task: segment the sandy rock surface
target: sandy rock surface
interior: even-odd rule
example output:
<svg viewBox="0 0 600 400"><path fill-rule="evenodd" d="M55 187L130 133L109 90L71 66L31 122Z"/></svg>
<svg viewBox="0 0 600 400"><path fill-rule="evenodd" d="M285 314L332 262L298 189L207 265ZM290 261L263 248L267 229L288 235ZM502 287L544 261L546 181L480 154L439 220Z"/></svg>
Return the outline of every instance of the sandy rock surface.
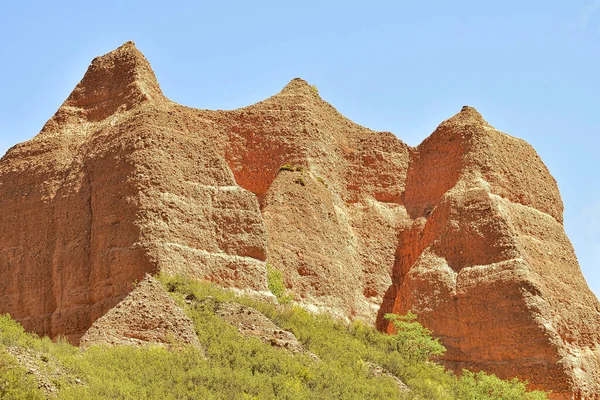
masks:
<svg viewBox="0 0 600 400"><path fill-rule="evenodd" d="M282 272L289 292L307 309L329 312L347 320L361 318L389 330L382 317L386 313L413 310L449 350L444 359L448 367L482 369L506 378L517 376L537 387L554 390L556 398L600 398L600 305L583 280L572 246L564 233L561 200L556 183L531 145L494 129L470 106L443 123L417 148L409 147L389 132L374 132L351 122L320 98L316 90L300 78L292 80L280 93L255 105L231 111L198 110L179 105L164 97L146 58L130 43L94 60L79 85L33 140L12 147L0 162L0 312L8 312L30 330L53 336L63 334L76 344L93 323L122 301L149 272L183 273L251 293L267 293L266 261Z"/></svg>
<svg viewBox="0 0 600 400"><path fill-rule="evenodd" d="M187 317L183 311L169 295L158 281L148 274L126 298L93 323L81 339L80 346L84 349L93 345L140 345L153 343L174 345L181 344L189 344L200 348L199 341L195 331L193 321Z"/></svg>

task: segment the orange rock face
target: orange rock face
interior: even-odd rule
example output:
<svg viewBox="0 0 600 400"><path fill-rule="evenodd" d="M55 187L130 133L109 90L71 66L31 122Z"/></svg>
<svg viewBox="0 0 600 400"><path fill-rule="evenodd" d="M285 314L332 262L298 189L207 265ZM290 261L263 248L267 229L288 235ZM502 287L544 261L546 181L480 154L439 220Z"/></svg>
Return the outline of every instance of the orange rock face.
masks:
<svg viewBox="0 0 600 400"><path fill-rule="evenodd" d="M131 42L111 53L94 60L81 82L53 117L33 140L11 148L0 163L0 275L0 311L9 312L28 329L54 336L61 333L76 342L97 318L103 315L130 292L134 281L140 281L146 274L160 271L186 273L227 286L267 292L266 267L267 235L256 196L236 184L233 174L204 126L211 123L164 98L148 63Z"/></svg>
<svg viewBox="0 0 600 400"><path fill-rule="evenodd" d="M443 124L417 148L411 148L390 133L371 131L344 118L303 80L293 79L280 93L255 105L231 111L197 110L178 105L164 97L147 61L131 42L118 49L94 60L81 82L37 137L9 150L0 164L0 312L9 312L28 329L54 336L61 333L77 343L92 323L121 301L148 272L183 273L249 292L267 295L266 261L279 269L296 301L309 309L330 312L346 319L362 318L388 330L383 318L384 313L414 311L448 349L444 361L450 369L481 369L506 378L515 376L530 380L532 387L553 390L556 398L600 398L600 305L586 285L562 224L562 204L555 181L533 149L526 143L496 130L469 106Z"/></svg>
<svg viewBox="0 0 600 400"><path fill-rule="evenodd" d="M394 284L387 294L379 315L390 311L402 313L412 309L449 349L444 359L446 365L456 370L464 368L489 371L506 378L515 376L528 379L533 387L553 390L555 399L600 399L600 306L582 276L572 247L562 227L562 202L555 182L531 146L494 129L472 108L466 107L457 115L446 121L412 153L405 194L405 204L413 224L401 233L394 270ZM378 326L386 328L382 320Z"/></svg>

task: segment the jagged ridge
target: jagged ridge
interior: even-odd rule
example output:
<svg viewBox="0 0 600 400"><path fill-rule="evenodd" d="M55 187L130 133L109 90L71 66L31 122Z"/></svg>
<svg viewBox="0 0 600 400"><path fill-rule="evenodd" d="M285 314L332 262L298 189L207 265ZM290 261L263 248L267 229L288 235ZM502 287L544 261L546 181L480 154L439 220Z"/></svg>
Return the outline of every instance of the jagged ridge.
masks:
<svg viewBox="0 0 600 400"><path fill-rule="evenodd" d="M448 347L447 364L454 368L470 365L506 377L519 376L566 399L574 393L591 398L598 395L600 306L585 284L562 224L562 205L556 183L531 146L494 129L471 106L444 122L419 147L411 148L389 133L371 131L344 118L303 80L294 78L280 93L255 105L232 111L195 110L175 104L163 96L147 61L131 42L94 61L81 82L37 137L10 150L0 163L0 274L0 312L9 312L31 330L52 335L65 334L76 343L88 327L132 291L132 282L151 272L183 273L268 297L265 262L281 270L296 301L310 309L331 312L343 318L374 320L388 311L416 311ZM293 165L293 171L279 170L283 164ZM577 307L571 307L574 292L578 294Z"/></svg>

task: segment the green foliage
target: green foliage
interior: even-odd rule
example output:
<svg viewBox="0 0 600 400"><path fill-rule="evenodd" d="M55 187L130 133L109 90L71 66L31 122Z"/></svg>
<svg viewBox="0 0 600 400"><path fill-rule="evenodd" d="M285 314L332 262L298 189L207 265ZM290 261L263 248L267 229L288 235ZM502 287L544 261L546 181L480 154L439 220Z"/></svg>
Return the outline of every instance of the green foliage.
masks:
<svg viewBox="0 0 600 400"><path fill-rule="evenodd" d="M320 373L321 384L335 385L330 380L334 377L343 385L350 385L356 380L364 382L359 376L372 376L366 366L367 362L378 364L410 386L411 392L402 394L396 390L389 398L452 399L504 399L496 392L482 393L486 387L473 387L463 378L459 378L439 365L423 359L442 354L445 348L431 337L431 332L416 322L414 314L388 317L400 328L398 334L386 335L359 321L347 325L325 314L314 315L297 306L278 307L246 297L237 297L231 292L218 289L207 283L197 282L181 277L163 277L161 281L169 287L177 287L176 297L184 298L192 294L194 298L203 299L210 297L218 301L234 301L257 309L282 328L291 331L309 351L319 356L321 361L317 364L333 375ZM195 312L208 313L201 316L192 316L197 325L198 332L235 330L219 320L211 320L210 307L205 306L201 311L196 308ZM539 400L547 398L540 392L523 392L524 385L518 381L504 382L491 375L481 374L492 382L501 382L509 388L521 385L516 391L526 400ZM337 392L339 397L325 393L322 398L377 398L361 394L355 397L349 392ZM311 392L317 399L319 392ZM206 343L208 337L200 340ZM209 359L215 357L209 352Z"/></svg>
<svg viewBox="0 0 600 400"><path fill-rule="evenodd" d="M42 392L37 389L37 384L32 375L27 373L24 369L19 366L15 358L8 353L4 345L0 345L0 399L13 400L40 400L45 398Z"/></svg>
<svg viewBox="0 0 600 400"><path fill-rule="evenodd" d="M38 354L40 362L59 365L69 374L53 381L60 388L57 398L70 400L91 399L367 399L373 398L400 399L508 399L542 400L547 396L539 392L527 392L523 383L516 381L502 381L491 375L466 372L458 378L427 358L441 353L441 348L426 329L419 326L413 315L389 317L398 329L398 334L390 335L383 334L360 322L347 325L325 314L314 315L299 307L277 305L241 296L206 283L180 277L160 276L160 280L193 321L203 350L184 346L105 347L99 346L82 351L62 341L55 343L24 332L21 326L6 316L0 317L0 399L34 399L43 398L31 376L17 366L15 359L6 352L6 347L23 347ZM243 337L237 330L214 313L215 301L234 301L257 309L282 328L293 332L305 348L319 357L319 362L305 354L293 354L256 339ZM407 384L412 392L401 393L391 378L374 376L368 363L378 364ZM270 289L282 295L283 278L270 266Z"/></svg>
<svg viewBox="0 0 600 400"><path fill-rule="evenodd" d="M228 291L216 291L204 283L196 282L180 277L161 277L168 288L177 288L173 296L177 299L187 298L191 295L200 301L185 310L195 323L199 339L205 348L210 368L218 372L222 377L221 381L227 380L226 389L231 387L231 392L224 393L224 398L240 398L240 392L252 398L263 399L277 398L290 399L338 399L403 398L398 391L393 380L386 377L373 377L367 367L357 359L347 363L342 359L333 358L316 361L304 354L293 355L285 350L273 348L257 339L242 339L236 328L229 325L214 314L214 302L234 300L257 309L272 318L287 315L283 310L312 319L311 315L297 307L281 307L247 298L234 296Z"/></svg>
<svg viewBox="0 0 600 400"><path fill-rule="evenodd" d="M317 177L317 180L326 187L328 187L328 185L324 179L325 178L319 177Z"/></svg>
<svg viewBox="0 0 600 400"><path fill-rule="evenodd" d="M31 342L31 337L24 331L23 327L12 319L8 313L4 315L0 315L0 343L6 346L15 347L24 347L28 346Z"/></svg>
<svg viewBox="0 0 600 400"><path fill-rule="evenodd" d="M291 300L291 296L287 295L282 273L271 265L267 263L267 274L268 286L269 290L273 293L281 304L288 304Z"/></svg>
<svg viewBox="0 0 600 400"><path fill-rule="evenodd" d="M446 350L436 337L436 339L432 338L432 332L417 322L416 323L417 316L410 311L408 314L403 316L392 314L386 314L385 319L390 320L393 324L397 331L396 338L398 351L409 356L411 358L418 361L425 361L433 356L440 356L444 354Z"/></svg>
<svg viewBox="0 0 600 400"><path fill-rule="evenodd" d="M311 85L311 87L315 92L317 94L319 93L318 89L316 85Z"/></svg>
<svg viewBox="0 0 600 400"><path fill-rule="evenodd" d="M295 171L295 169L292 165L288 164L285 164L281 166L279 170L282 171Z"/></svg>
<svg viewBox="0 0 600 400"><path fill-rule="evenodd" d="M78 357L63 358L64 363L83 377L84 385L73 385L63 388L59 394L59 399L77 400L82 399L181 399L212 399L221 398L206 387L205 381L215 381L219 378L210 369L200 350L191 348L168 349L161 346L123 347L94 346Z"/></svg>
<svg viewBox="0 0 600 400"><path fill-rule="evenodd" d="M282 171L286 171L295 172L293 171L300 172L301 172L305 169L301 166L294 166L290 164L285 164L281 166L279 170Z"/></svg>
<svg viewBox="0 0 600 400"><path fill-rule="evenodd" d="M528 392L526 388L527 382L521 382L515 378L509 381L505 381L498 378L494 375L489 375L482 372L474 373L464 369L460 381L461 385L458 394L460 398L470 399L474 400L482 398L496 398L506 400L519 400L523 399L532 400L542 400L547 399L547 395L543 392L537 391Z"/></svg>

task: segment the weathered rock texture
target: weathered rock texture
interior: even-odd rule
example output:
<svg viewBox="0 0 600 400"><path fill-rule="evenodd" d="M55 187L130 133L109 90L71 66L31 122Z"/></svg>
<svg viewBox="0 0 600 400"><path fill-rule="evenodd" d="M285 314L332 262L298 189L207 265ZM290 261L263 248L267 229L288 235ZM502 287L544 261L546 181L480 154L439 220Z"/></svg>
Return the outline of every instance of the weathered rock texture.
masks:
<svg viewBox="0 0 600 400"><path fill-rule="evenodd" d="M267 291L265 262L267 246L266 230L255 195L237 185L231 171L205 126L212 124L197 113L176 105L164 98L147 61L131 42L111 53L94 60L80 83L35 139L11 148L0 163L0 252L0 310L10 313L28 329L51 335L63 334L76 342L92 323L120 301L145 274L159 271L184 272L228 286Z"/></svg>
<svg viewBox="0 0 600 400"><path fill-rule="evenodd" d="M239 333L246 337L257 338L263 342L267 343L276 348L284 349L294 353L306 353L318 360L317 356L307 351L292 332L283 329L274 323L273 321L256 309L233 302L221 302L209 297L193 305L208 309L229 324L237 328Z"/></svg>
<svg viewBox="0 0 600 400"><path fill-rule="evenodd" d="M10 149L0 164L0 312L9 312L28 329L51 335L64 334L76 343L93 322L117 304L147 272L185 273L229 287L256 292L267 292L265 261L282 271L289 291L307 308L376 322L381 329L389 329L382 317L387 312L415 311L449 349L444 359L449 367L483 369L503 377L527 378L533 386L553 390L558 398L600 398L600 306L584 281L562 224L562 203L554 180L532 147L493 128L469 106L443 124L417 148L411 148L390 133L371 131L344 118L301 79L293 79L280 93L255 105L232 111L197 110L178 105L164 97L147 61L131 42L94 60L81 82L36 138Z"/></svg>
<svg viewBox="0 0 600 400"><path fill-rule="evenodd" d="M448 348L445 364L457 370L464 368L490 371L502 377L518 376L529 380L533 387L553 390L556 398L600 398L600 306L583 279L572 247L564 232L562 222L562 202L555 182L533 148L523 141L495 130L473 108L465 107L459 114L441 124L434 133L413 151L407 181L404 203L413 223L401 232L393 273L394 284L387 293L379 316L388 311L404 313L412 309Z"/></svg>
<svg viewBox="0 0 600 400"><path fill-rule="evenodd" d="M200 348L193 321L189 318L164 289L160 282L148 275L147 275L126 298L92 324L80 341L80 346L84 348L94 345L140 345L152 343L173 345L182 344L189 344Z"/></svg>

